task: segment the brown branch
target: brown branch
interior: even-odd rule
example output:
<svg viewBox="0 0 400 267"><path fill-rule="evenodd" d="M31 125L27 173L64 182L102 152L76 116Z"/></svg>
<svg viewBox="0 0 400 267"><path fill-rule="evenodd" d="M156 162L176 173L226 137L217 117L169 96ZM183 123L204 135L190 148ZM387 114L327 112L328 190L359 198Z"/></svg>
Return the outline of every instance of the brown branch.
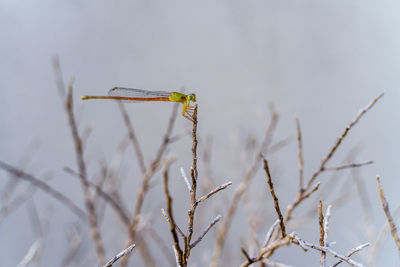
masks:
<svg viewBox="0 0 400 267"><path fill-rule="evenodd" d="M99 196L105 200L106 202L110 204L113 209L114 209L121 219L122 222L127 226L129 226L130 220L129 216L120 203L119 203L109 194L104 191L101 187L96 184L95 184L90 181L88 181L89 186L95 190L98 196ZM75 172L74 170L68 167L65 167L64 170L68 173L75 177L79 178L80 174Z"/></svg>
<svg viewBox="0 0 400 267"><path fill-rule="evenodd" d="M164 135L163 140L153 160L143 176L141 187L139 192L137 198L133 214L133 218L130 223L129 228L129 236L127 244L131 244L134 240L136 235L137 228L140 218L140 216L144 201L146 195L149 189L149 184L150 180L158 168L160 164L161 159L164 154L169 143L170 138L176 119L178 108L178 103L174 105L168 124L167 129ZM121 267L126 267L128 263L129 259L129 254L127 257L123 258L121 262Z"/></svg>
<svg viewBox="0 0 400 267"><path fill-rule="evenodd" d="M271 120L268 127L264 138L255 156L253 163L246 173L243 179L236 189L224 220L221 224L217 231L217 237L213 252L212 258L210 266L213 267L218 267L223 247L224 246L227 234L237 210L242 197L249 186L251 181L255 174L258 169L260 163L260 159L259 155L267 149L270 144L274 134L279 118L278 114L274 111L272 111Z"/></svg>
<svg viewBox="0 0 400 267"><path fill-rule="evenodd" d="M199 237L196 241L191 244L190 247L192 249L199 243L208 232L222 217L221 215L217 215L214 219L207 227Z"/></svg>
<svg viewBox="0 0 400 267"><path fill-rule="evenodd" d="M380 178L378 175L376 178L377 180L379 192L379 194L382 204L383 209L387 218L387 220L390 226L392 236L398 249L398 250L400 256L400 240L398 234L397 229L392 216L390 212L388 203L384 195L382 187L380 182Z"/></svg>
<svg viewBox="0 0 400 267"><path fill-rule="evenodd" d="M373 99L366 107L361 110L345 129L341 135L337 140L323 160L322 160L320 165L316 172L312 175L307 184L305 187L306 191L310 187L316 178L325 170L325 166L327 162L331 159L343 140L347 135L349 131L354 127L363 116L368 111L372 108L379 99L383 97L383 93Z"/></svg>
<svg viewBox="0 0 400 267"><path fill-rule="evenodd" d="M303 172L304 166L303 153L302 136L299 119L300 118L296 117L297 139L298 145L298 160L299 178L299 186L300 190L303 190L303 184L304 170Z"/></svg>
<svg viewBox="0 0 400 267"><path fill-rule="evenodd" d="M138 160L139 167L143 175L146 171L146 168L142 151L140 147L140 145L136 137L134 129L128 114L123 103L121 101L117 101L120 109L120 111L126 126L128 130L128 134L129 138L131 141Z"/></svg>
<svg viewBox="0 0 400 267"><path fill-rule="evenodd" d="M374 98L366 107L361 110L345 129L335 143L330 149L328 153L322 160L318 168L309 179L304 187L300 189L298 194L293 204L289 205L286 212L285 219L285 223L290 219L295 208L301 203L305 200L305 196L309 195L309 193L306 193L311 187L316 178L326 169L325 164L331 159L343 140L347 135L350 130L354 127L363 116L368 111L372 108L379 99L383 97L384 94L380 94L380 95ZM315 188L309 192L314 192Z"/></svg>
<svg viewBox="0 0 400 267"><path fill-rule="evenodd" d="M319 243L323 248L325 245L325 241L324 222L324 218L322 208L323 210L322 204L322 200L319 201L318 212L320 235ZM326 265L326 254L323 250L321 253L320 264L321 267L325 267Z"/></svg>
<svg viewBox="0 0 400 267"><path fill-rule="evenodd" d="M255 260L251 258L248 254L246 250L242 247L240 247L242 253L245 257L247 261L246 265L247 264L249 264L249 265L253 263L254 261Z"/></svg>
<svg viewBox="0 0 400 267"><path fill-rule="evenodd" d="M335 167L328 167L324 168L324 171L337 171L350 168L356 168L361 167L375 163L372 161L367 161L365 162L359 163L355 163L347 164Z"/></svg>
<svg viewBox="0 0 400 267"><path fill-rule="evenodd" d="M289 236L284 236L286 237L278 240L276 240L271 243L266 247L262 249L258 256L254 258L250 258L250 263L248 260L240 265L241 267L245 267L249 266L254 263L263 261L267 259L275 250L283 246L286 246L290 244L290 241Z"/></svg>
<svg viewBox="0 0 400 267"><path fill-rule="evenodd" d="M177 232L182 238L183 239L187 238L186 237L185 235L178 225L175 222L175 228ZM170 223L170 218L166 211L162 208L161 207L161 211L167 222Z"/></svg>
<svg viewBox="0 0 400 267"><path fill-rule="evenodd" d="M184 251L183 255L184 259L183 266L187 266L190 254L191 248L190 246L193 233L194 217L197 205L196 193L197 189L197 179L198 175L197 164L197 147L198 143L197 138L197 122L198 105L195 103L192 118L193 120L192 137L192 156L191 179L192 183L191 185L190 196L190 200L191 204L188 213L188 218L187 237L184 241Z"/></svg>
<svg viewBox="0 0 400 267"><path fill-rule="evenodd" d="M266 159L265 158L261 156L264 164L264 169L266 173L267 177L268 187L269 185L270 192L274 201L274 206L278 216L280 223L281 230L283 239L286 235L286 233L284 221L279 205L279 201L276 195L272 181L268 163Z"/></svg>
<svg viewBox="0 0 400 267"><path fill-rule="evenodd" d="M201 197L197 200L197 203L199 203L209 198L213 195L222 190L223 190L229 186L232 185L232 182L230 181L226 183L221 185L218 187L214 189L207 194Z"/></svg>
<svg viewBox="0 0 400 267"><path fill-rule="evenodd" d="M295 233L290 233L292 234L288 235L290 238L290 242L294 244L299 245L304 251L308 251L309 248L330 254L336 258L338 258L352 266L360 267L364 267L363 266L362 264L355 261L328 248L310 243L299 238Z"/></svg>
<svg viewBox="0 0 400 267"><path fill-rule="evenodd" d="M174 248L177 254L178 261L180 265L182 265L184 260L183 259L183 253L179 243L179 240L177 234L177 227L178 227L175 222L173 214L172 198L170 195L168 187L168 172L171 162L170 163L166 165L163 176L164 176L164 192L166 200L167 209L168 217L167 221L169 222L170 226L170 230L174 243ZM181 230L178 228L180 233L183 234Z"/></svg>
<svg viewBox="0 0 400 267"><path fill-rule="evenodd" d="M37 178L32 175L22 171L4 162L0 161L0 168L5 170L15 176L15 178L21 179L26 181L30 183L34 186L40 189L54 198L70 209L70 210L82 220L85 221L87 220L87 216L85 212L75 204L73 203L71 199L55 189L50 186L46 183Z"/></svg>
<svg viewBox="0 0 400 267"><path fill-rule="evenodd" d="M88 181L87 176L86 167L83 154L83 145L82 140L79 135L75 117L73 109L73 93L72 80L67 89L67 94L65 94L65 90L64 85L62 81L62 75L58 58L54 60L54 67L56 72L56 76L58 83L58 87L62 100L64 104L67 115L72 137L75 145L75 151L77 163L79 170L80 175L79 175L82 188L84 194L85 204L88 211L89 221L89 226L91 230L91 234L96 248L97 257L100 264L104 264L105 260L105 254L104 247L102 242L100 233L96 214L96 210L90 195L90 190Z"/></svg>

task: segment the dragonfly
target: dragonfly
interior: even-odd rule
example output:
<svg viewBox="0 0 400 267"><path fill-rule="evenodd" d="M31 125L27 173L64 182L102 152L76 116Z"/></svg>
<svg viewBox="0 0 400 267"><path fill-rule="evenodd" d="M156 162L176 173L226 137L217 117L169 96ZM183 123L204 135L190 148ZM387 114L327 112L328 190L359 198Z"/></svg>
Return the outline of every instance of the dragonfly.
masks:
<svg viewBox="0 0 400 267"><path fill-rule="evenodd" d="M196 95L193 93L188 95L178 92L156 91L145 90L139 89L119 87L114 87L108 91L108 96L93 96L85 95L81 97L82 100L95 99L109 99L120 100L126 102L138 102L153 101L157 101L178 102L183 104L182 115L191 121L193 121L193 117L194 107L189 105L191 102L196 103Z"/></svg>

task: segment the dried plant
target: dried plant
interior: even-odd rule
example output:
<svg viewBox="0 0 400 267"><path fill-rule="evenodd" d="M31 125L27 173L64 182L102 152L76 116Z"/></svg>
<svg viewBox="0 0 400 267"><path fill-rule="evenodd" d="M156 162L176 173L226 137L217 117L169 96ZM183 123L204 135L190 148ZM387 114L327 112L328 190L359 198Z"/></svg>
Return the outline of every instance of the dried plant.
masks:
<svg viewBox="0 0 400 267"><path fill-rule="evenodd" d="M79 262L83 264L97 262L97 266L111 266L117 262L122 266L128 266L132 250L136 254L133 259L142 261L145 266L157 266L174 265L183 267L195 265L226 266L249 266L256 264L263 266L288 266L283 258L273 258L286 246L298 247L305 252L313 250L320 254L319 265L324 267L345 264L352 266L363 266L364 258L354 258L353 254L361 252L371 243L372 247L368 264L374 265L382 241L383 231L377 235L372 231L367 234L368 238L352 249L344 249L339 246L333 247L333 237L329 227L336 227L335 223L330 223L332 208L336 209L346 204L352 192L349 184L355 183L366 220L371 225L370 209L372 205L362 180L356 177L342 186L347 189L332 197L333 178L322 182L317 181L321 174L327 172L339 173L343 170L361 168L374 162L370 161L357 162L353 159L336 166L328 165L351 130L384 94L374 98L347 126L327 152L316 169L307 180L304 170L307 162L304 157L303 135L300 120L296 117L296 129L298 177L294 180L296 195L292 203L279 198L288 194L279 187L279 174L272 165L274 153L289 143L290 137L274 141L279 118L278 113L273 109L263 140L258 144L255 138L250 138L246 149L250 165L238 181L229 181L217 186L214 178L216 174L211 165L219 159L211 159L211 136L204 139L198 137L198 104L191 108L191 162L190 175L186 176L185 169L181 168L182 179L187 189L183 197L171 193L169 182L169 173L176 168L176 159L166 156L166 152L171 143L179 140L184 134L173 134L178 105L174 106L160 145L150 162L146 162L141 143L124 104L118 102L122 120L126 127L127 135L120 143L111 164L101 160L99 171L94 175L88 173L85 149L91 128L80 133L74 110L72 82L65 88L58 59L55 63L57 85L67 117L74 146L77 167L65 167L64 171L81 183L84 209L65 191L61 191L50 185L49 180L26 170L26 164L21 164L17 167L0 160L0 168L10 174L10 180L3 189L3 201L0 210L0 222L6 219L17 209L32 202L33 197L42 192L66 207L76 218L75 225L64 228L69 231L68 246L60 260L62 266L69 266ZM272 200L260 201L257 216L248 216L249 235L232 245L227 241L233 231L232 226L240 213L251 200L251 183L261 186ZM132 162L138 167L141 177L138 193L129 199L123 197L118 175L125 152L131 142L136 159ZM158 184L153 179L162 170L164 199L162 203L161 215L165 218L170 232L163 233L153 225L154 217L147 219L144 213L150 189ZM106 211L107 206L111 208L125 234L125 248L120 253L108 255L110 247L104 231L121 231L114 229L103 229L104 221L110 216ZM46 240L44 228L39 221L40 215L31 216L31 225L37 225L36 239L24 253L18 266L27 266L42 258ZM377 177L379 194L391 233L400 254L400 242L395 223L396 211L392 217L378 176ZM300 232L301 225L312 223L316 223L315 234L319 233L319 240L311 241ZM200 244L207 244L204 254L206 259L202 263L194 252L202 249ZM210 199L219 194L229 201L228 205L218 204ZM299 205L307 206L306 215L294 217ZM30 186L24 191L17 190L18 181L25 181ZM94 249L88 249L85 234L88 228ZM184 201L189 207L187 211L178 210L175 203ZM260 166L264 166L263 181L256 180ZM200 155L204 155L200 162L198 158L198 146L207 146ZM31 153L27 153L22 163L30 161ZM186 221L185 225L179 225L182 213ZM118 252L123 248L122 244L113 244ZM236 188L232 191L226 189L232 185ZM208 212L203 212L199 206L204 206ZM290 203L285 209L281 203ZM199 195L202 188L206 194ZM212 211L216 214L206 218ZM205 217L209 223L202 223ZM241 256L241 262L234 261ZM160 259L161 254L168 260ZM376 237L375 243L370 239ZM153 213L157 218L160 214ZM261 235L264 240L258 240Z"/></svg>

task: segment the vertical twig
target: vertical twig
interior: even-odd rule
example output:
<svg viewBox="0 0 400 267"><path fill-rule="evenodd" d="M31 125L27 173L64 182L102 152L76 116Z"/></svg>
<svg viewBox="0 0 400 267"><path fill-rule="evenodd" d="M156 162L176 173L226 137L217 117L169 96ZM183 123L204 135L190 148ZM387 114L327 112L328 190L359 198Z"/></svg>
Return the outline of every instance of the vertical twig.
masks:
<svg viewBox="0 0 400 267"><path fill-rule="evenodd" d="M164 192L166 199L167 210L168 218L169 216L168 221L170 225L170 230L174 243L173 248L174 246L174 251L176 252L177 258L179 265L183 265L183 253L181 248L180 247L179 241L176 229L177 227L174 218L173 213L172 198L170 195L168 187L168 182L169 178L168 176L168 172L171 162L165 167L163 177L164 175Z"/></svg>
<svg viewBox="0 0 400 267"><path fill-rule="evenodd" d="M379 194L382 204L383 209L387 218L387 220L390 226L392 236L398 249L399 257L400 255L400 240L398 234L397 229L392 216L390 212L388 203L384 195L382 187L381 188L380 177L378 176L375 178L377 179Z"/></svg>
<svg viewBox="0 0 400 267"><path fill-rule="evenodd" d="M138 160L139 167L143 175L146 171L146 168L142 151L140 147L140 145L136 137L136 135L132 124L128 114L123 103L120 101L118 101L118 105L120 109L123 119L128 130L128 134L129 138L131 141Z"/></svg>
<svg viewBox="0 0 400 267"><path fill-rule="evenodd" d="M167 129L164 135L162 143L159 148L153 160L143 176L141 187L139 193L138 193L136 202L134 207L133 218L129 226L129 237L126 245L133 243L136 235L138 223L139 223L141 211L142 209L145 197L149 189L149 184L150 180L156 171L160 164L160 162L169 143L174 124L175 124L178 107L178 103L174 105L168 124ZM126 267L128 263L129 259L129 254L121 260L121 267Z"/></svg>
<svg viewBox="0 0 400 267"><path fill-rule="evenodd" d="M89 215L89 224L91 231L92 238L95 244L97 256L100 264L104 264L105 260L105 254L104 247L102 242L97 220L96 209L91 198L90 192L90 188L87 177L86 166L84 159L83 152L83 144L78 132L78 128L76 122L73 109L73 93L72 80L67 89L67 94L65 94L65 90L64 85L62 81L62 76L60 67L58 59L55 59L54 64L59 89L62 100L64 104L67 115L72 136L75 146L75 151L77 163L79 170L79 176L82 187L84 194L85 202Z"/></svg>
<svg viewBox="0 0 400 267"><path fill-rule="evenodd" d="M273 184L270 172L268 163L266 159L261 156L263 160L264 166L265 171L267 175L267 180L270 191L271 194L274 201L275 210L276 210L280 223L281 230L282 234L282 238L284 238L286 236L286 232L283 218L279 205L279 201L276 195Z"/></svg>
<svg viewBox="0 0 400 267"><path fill-rule="evenodd" d="M325 240L324 223L323 208L322 204L322 200L320 198L318 209L319 226L320 232L320 236L319 243L321 247L325 247ZM326 265L326 252L322 251L321 250L320 265L321 267L325 267Z"/></svg>
<svg viewBox="0 0 400 267"><path fill-rule="evenodd" d="M197 125L198 119L197 121L198 108L197 103L194 107L193 117L192 142L192 160L191 175L191 179L192 183L190 193L191 206L188 212L188 220L187 237L184 241L184 266L187 266L187 262L189 258L191 247L190 249L191 240L193 233L194 216L197 205L196 195L197 185L198 170L197 169L197 143L198 145L197 136Z"/></svg>
<svg viewBox="0 0 400 267"><path fill-rule="evenodd" d="M217 237L213 252L211 263L211 267L218 267L223 247L224 246L228 231L235 215L242 197L245 192L249 186L251 181L255 174L258 169L260 163L260 159L259 155L264 152L268 147L273 137L274 132L275 132L279 117L275 111L272 111L271 120L267 129L263 140L255 156L253 163L246 173L244 178L238 186L232 198L232 200L229 206L227 214L224 220L221 225L217 230Z"/></svg>
<svg viewBox="0 0 400 267"><path fill-rule="evenodd" d="M299 186L300 190L303 190L303 181L304 172L303 170L304 168L303 153L302 136L299 119L298 117L294 118L296 119L297 137L298 145L298 160L299 178Z"/></svg>

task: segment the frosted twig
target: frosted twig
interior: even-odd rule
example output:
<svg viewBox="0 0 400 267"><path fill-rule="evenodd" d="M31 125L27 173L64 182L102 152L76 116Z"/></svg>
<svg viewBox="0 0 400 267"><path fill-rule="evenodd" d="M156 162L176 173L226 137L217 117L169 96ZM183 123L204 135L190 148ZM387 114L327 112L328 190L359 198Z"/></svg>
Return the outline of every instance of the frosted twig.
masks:
<svg viewBox="0 0 400 267"><path fill-rule="evenodd" d="M360 251L364 248L370 245L370 244L368 241L367 243L360 245L350 250L346 255L348 257L352 256L355 253ZM337 266L344 261L341 260L339 261L332 266L332 267L336 267Z"/></svg>
<svg viewBox="0 0 400 267"><path fill-rule="evenodd" d="M319 243L321 247L325 247L325 233L324 222L324 218L322 208L323 210L322 200L319 201L318 212L319 223L320 233L320 238ZM320 260L320 265L321 267L325 267L326 265L326 252L323 252L322 250Z"/></svg>
<svg viewBox="0 0 400 267"><path fill-rule="evenodd" d="M109 267L111 266L118 260L122 257L130 253L131 253L131 252L135 246L135 244L132 244L132 245L128 247L115 256L103 266L105 267Z"/></svg>
<svg viewBox="0 0 400 267"><path fill-rule="evenodd" d="M191 244L190 247L191 249L195 247L203 238L212 227L220 220L222 216L221 215L217 215L214 219L203 232L196 241Z"/></svg>
<svg viewBox="0 0 400 267"><path fill-rule="evenodd" d="M184 237L185 239L185 236L182 230L180 229L178 225L174 224L177 231L183 239ZM168 222L170 223L170 218L163 208L161 208L161 211L163 215L167 221Z"/></svg>
<svg viewBox="0 0 400 267"><path fill-rule="evenodd" d="M337 171L350 168L355 168L362 167L368 165L375 163L374 162L370 160L370 161L363 162L359 163L355 163L347 164L339 166L333 167L326 167L325 166L324 171Z"/></svg>
<svg viewBox="0 0 400 267"><path fill-rule="evenodd" d="M19 263L17 266L18 267L24 267L29 265L34 259L37 255L41 249L43 245L43 240L40 238L39 238L32 244L28 250L28 251L21 261Z"/></svg>
<svg viewBox="0 0 400 267"><path fill-rule="evenodd" d="M328 236L329 226L329 220L331 216L331 211L332 205L328 205L324 218L324 243L327 247L328 245L327 240Z"/></svg>
<svg viewBox="0 0 400 267"><path fill-rule="evenodd" d="M336 258L338 258L352 266L361 267L363 267L363 265L351 259L332 250L326 247L321 246L310 243L299 238L295 233L291 233L290 235L289 233L290 241L293 243L298 245L306 251L310 248L313 249L330 254Z"/></svg>
<svg viewBox="0 0 400 267"><path fill-rule="evenodd" d="M398 234L397 229L392 216L389 209L388 203L384 195L382 187L380 182L380 178L378 175L376 178L378 183L379 195L382 203L383 209L387 218L387 220L390 226L392 236L398 249L399 254L400 256L400 240Z"/></svg>
<svg viewBox="0 0 400 267"><path fill-rule="evenodd" d="M197 203L199 203L207 199L216 193L226 188L231 185L232 185L232 181L230 181L226 183L221 185L218 187L211 191L207 194L201 197L197 200Z"/></svg>
<svg viewBox="0 0 400 267"><path fill-rule="evenodd" d="M172 248L174 252L176 264L177 264L177 267L181 267L181 264L179 262L179 257L176 249L174 245L172 245Z"/></svg>
<svg viewBox="0 0 400 267"><path fill-rule="evenodd" d="M265 237L262 248L264 248L268 246L271 240L271 238L273 234L276 229L276 228L280 222L280 221L278 218L269 229Z"/></svg>
<svg viewBox="0 0 400 267"><path fill-rule="evenodd" d="M186 184L189 191L190 193L191 189L192 191L190 183L183 168L180 168L181 174Z"/></svg>

